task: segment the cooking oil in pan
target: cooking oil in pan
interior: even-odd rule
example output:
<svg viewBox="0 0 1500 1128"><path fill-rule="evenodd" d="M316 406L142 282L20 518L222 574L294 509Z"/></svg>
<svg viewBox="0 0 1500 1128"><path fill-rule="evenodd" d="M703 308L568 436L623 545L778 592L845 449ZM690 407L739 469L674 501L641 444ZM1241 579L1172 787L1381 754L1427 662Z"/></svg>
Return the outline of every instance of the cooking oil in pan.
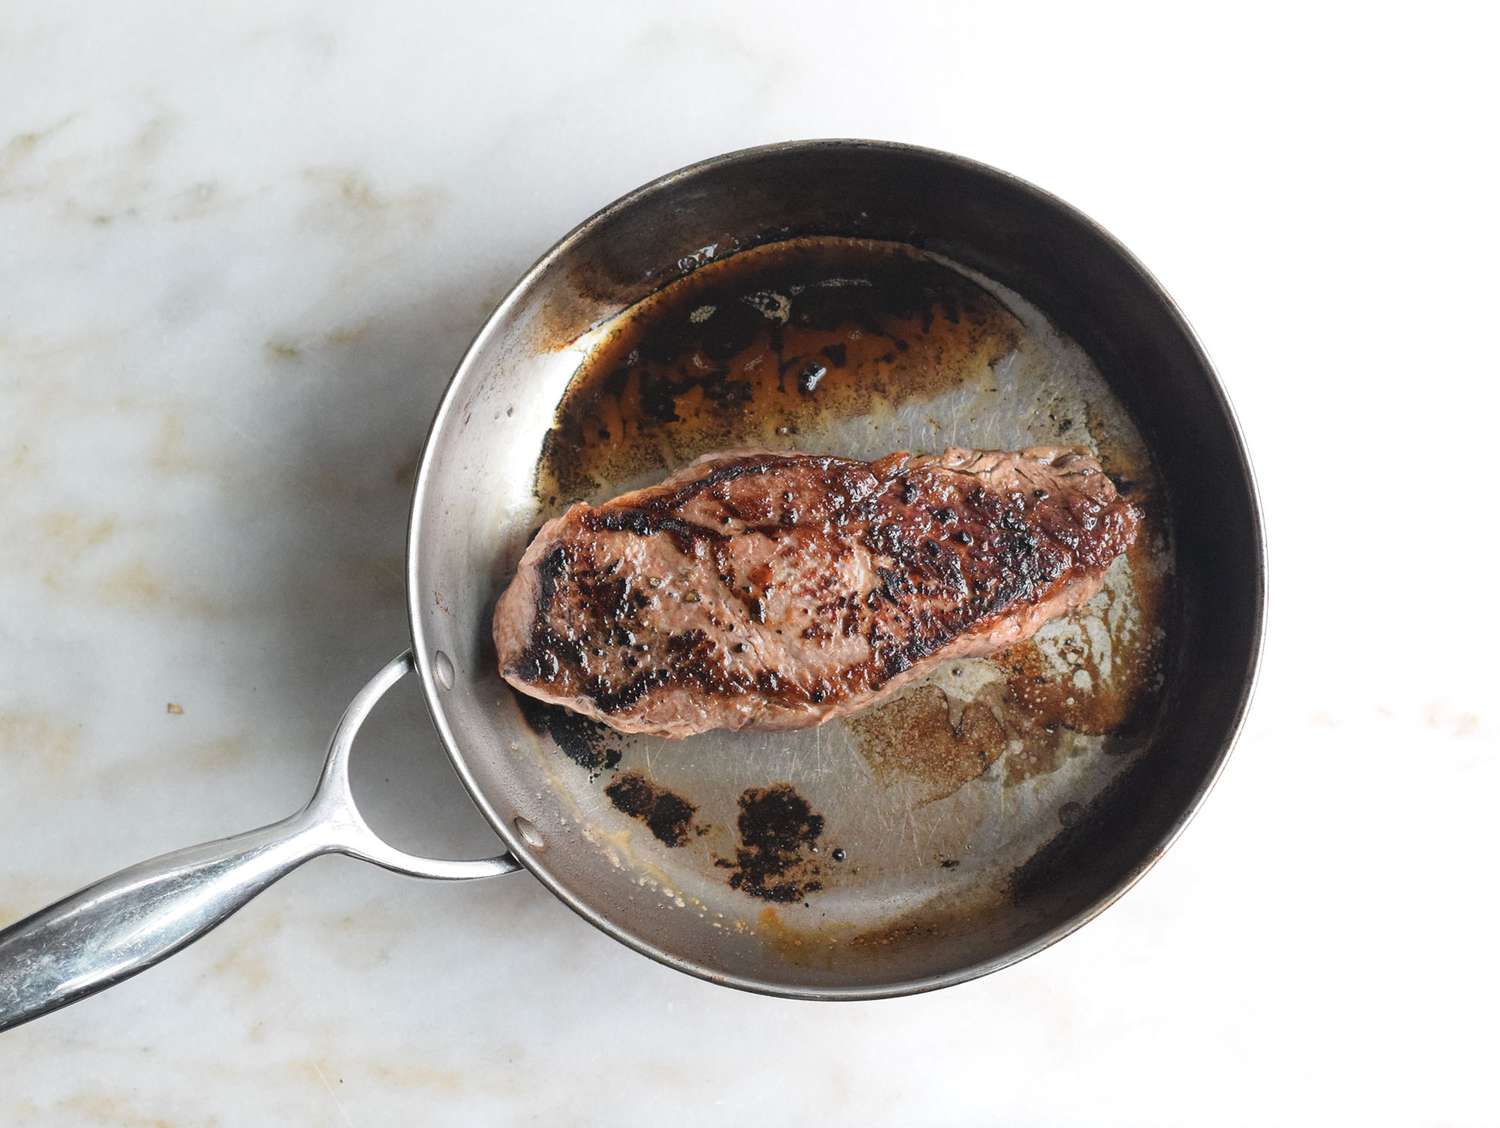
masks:
<svg viewBox="0 0 1500 1128"><path fill-rule="evenodd" d="M1164 499L1144 441L1088 356L1020 296L938 257L900 244L819 237L766 245L705 265L575 343L586 354L564 397L536 468L539 521L577 499L599 501L657 480L705 452L730 449L796 450L872 459L896 451L1074 445L1092 450L1144 517L1140 538L1088 605L1002 655L948 663L889 702L814 730L787 733L711 733L681 741L618 734L533 702L523 706L543 754L559 758L548 774L605 853L662 894L664 908L693 908L708 926L757 933L785 957L805 962L872 954L937 931L977 929L1006 903L1009 877L1068 823L1086 817L1087 805L1146 741L1161 697L1170 641L1172 546Z"/></svg>

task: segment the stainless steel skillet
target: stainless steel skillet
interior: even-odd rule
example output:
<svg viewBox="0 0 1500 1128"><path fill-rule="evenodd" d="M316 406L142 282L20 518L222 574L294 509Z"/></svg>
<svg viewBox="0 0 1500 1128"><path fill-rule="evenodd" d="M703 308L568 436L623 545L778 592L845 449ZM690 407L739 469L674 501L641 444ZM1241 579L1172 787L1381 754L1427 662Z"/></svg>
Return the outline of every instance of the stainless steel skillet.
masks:
<svg viewBox="0 0 1500 1128"><path fill-rule="evenodd" d="M287 821L128 868L0 932L0 1030L118 983L198 938L282 875L320 853L344 853L411 875L459 881L527 868L586 919L652 958L714 982L777 995L821 999L886 997L947 986L1009 965L1067 934L1120 896L1172 842L1213 784L1241 724L1258 659L1265 598L1264 548L1254 485L1238 429L1209 363L1171 300L1118 242L1064 203L1003 173L942 153L891 144L830 140L779 145L722 156L666 176L610 205L563 239L513 289L471 346L437 410L416 482L409 531L407 593L413 645L362 689L338 726L313 801ZM801 734L716 734L681 743L616 739L561 715L523 708L495 674L487 617L534 526L573 496L608 497L713 446L774 445L866 455L947 445L1010 448L1042 440L1089 444L1140 491L1156 532L1088 619L1051 628L1022 661L960 664L904 697L901 709ZM818 268L818 246L919 272L948 271L981 312L948 317L905 309L922 344L948 331L924 370L891 350L840 375L801 361L761 393L749 336L705 380L668 382L670 404L635 393L588 400L605 356L624 369L646 362L618 351L622 319L679 316L711 328L749 303L781 347L814 296L871 282L858 269ZM386 846L362 821L348 789L348 757L359 725L384 690L413 668L454 768L510 852L476 862L423 859ZM1152 664L1122 699L1121 671L1148 649ZM884 323L851 331L851 341L890 330Z"/></svg>

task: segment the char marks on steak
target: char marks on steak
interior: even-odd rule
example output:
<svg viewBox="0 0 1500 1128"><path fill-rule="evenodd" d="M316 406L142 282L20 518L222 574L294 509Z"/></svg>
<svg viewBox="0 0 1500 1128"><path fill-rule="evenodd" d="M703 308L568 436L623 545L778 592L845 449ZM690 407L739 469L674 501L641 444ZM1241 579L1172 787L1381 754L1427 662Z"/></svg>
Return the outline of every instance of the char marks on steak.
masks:
<svg viewBox="0 0 1500 1128"><path fill-rule="evenodd" d="M540 529L496 607L493 626L501 673L517 690L595 717L618 729L680 737L713 729L808 727L879 701L941 660L998 652L1092 597L1110 563L1134 541L1139 516L1089 454L1069 448L1033 448L1016 454L952 449L938 456L890 455L875 462L803 454L731 452L706 456L658 485L594 506L578 503Z"/></svg>

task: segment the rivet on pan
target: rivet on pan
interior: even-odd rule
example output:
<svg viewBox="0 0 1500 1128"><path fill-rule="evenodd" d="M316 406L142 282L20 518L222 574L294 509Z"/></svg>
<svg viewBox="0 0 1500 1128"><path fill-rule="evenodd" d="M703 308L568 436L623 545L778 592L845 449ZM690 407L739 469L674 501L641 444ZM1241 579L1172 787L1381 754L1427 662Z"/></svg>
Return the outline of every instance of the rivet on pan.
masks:
<svg viewBox="0 0 1500 1128"><path fill-rule="evenodd" d="M544 848L544 841L539 831L532 822L519 816L514 819L514 828L523 840L534 849L540 850Z"/></svg>
<svg viewBox="0 0 1500 1128"><path fill-rule="evenodd" d="M454 669L451 661L445 653L437 650L434 654L433 666L436 679L444 690L451 689L454 683Z"/></svg>

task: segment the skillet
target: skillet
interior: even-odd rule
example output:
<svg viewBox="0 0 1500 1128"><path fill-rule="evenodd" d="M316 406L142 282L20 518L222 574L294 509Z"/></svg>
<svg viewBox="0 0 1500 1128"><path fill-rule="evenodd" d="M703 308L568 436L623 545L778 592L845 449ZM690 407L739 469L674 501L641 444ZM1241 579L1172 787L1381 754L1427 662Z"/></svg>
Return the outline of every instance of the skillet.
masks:
<svg viewBox="0 0 1500 1128"><path fill-rule="evenodd" d="M470 346L436 411L413 490L406 580L412 647L375 674L337 725L313 800L282 822L129 867L0 931L0 1030L17 1025L123 980L196 940L278 878L315 856L338 852L418 877L466 881L526 869L587 920L649 957L721 985L810 1000L889 997L949 986L1022 960L1088 921L1132 886L1179 834L1220 773L1247 707L1260 650L1265 598L1264 542L1253 478L1235 418L1202 348L1164 290L1113 237L1057 198L997 170L932 150L868 141L805 141L734 152L669 174L607 206L560 241L515 285ZM575 499L600 500L655 480L707 450L752 447L878 457L894 450L1015 449L1040 442L1092 449L1146 516L1147 534L1088 609L1001 658L954 663L888 705L805 733L712 733L679 742L619 734L516 697L497 676L488 617L536 526ZM390 685L414 671L452 766L507 850L488 860L422 858L386 845L363 820L349 792L348 763L357 728Z"/></svg>

